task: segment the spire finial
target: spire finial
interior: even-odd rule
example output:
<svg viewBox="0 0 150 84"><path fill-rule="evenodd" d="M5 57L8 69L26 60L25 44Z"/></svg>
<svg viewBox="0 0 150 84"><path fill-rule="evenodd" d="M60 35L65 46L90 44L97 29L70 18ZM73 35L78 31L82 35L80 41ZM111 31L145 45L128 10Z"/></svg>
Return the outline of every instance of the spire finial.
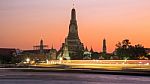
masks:
<svg viewBox="0 0 150 84"><path fill-rule="evenodd" d="M75 6L75 0L73 0L73 9Z"/></svg>
<svg viewBox="0 0 150 84"><path fill-rule="evenodd" d="M43 41L43 35L41 35L41 41Z"/></svg>
<svg viewBox="0 0 150 84"><path fill-rule="evenodd" d="M86 45L85 51L88 51L88 49Z"/></svg>
<svg viewBox="0 0 150 84"><path fill-rule="evenodd" d="M53 44L52 45L51 49L54 49Z"/></svg>
<svg viewBox="0 0 150 84"><path fill-rule="evenodd" d="M94 52L92 45L91 48L90 52Z"/></svg>

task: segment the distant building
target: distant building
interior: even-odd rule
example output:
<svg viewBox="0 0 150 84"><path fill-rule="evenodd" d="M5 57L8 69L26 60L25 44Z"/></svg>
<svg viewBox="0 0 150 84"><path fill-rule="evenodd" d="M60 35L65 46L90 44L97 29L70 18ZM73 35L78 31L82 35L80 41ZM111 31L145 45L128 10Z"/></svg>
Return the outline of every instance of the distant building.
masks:
<svg viewBox="0 0 150 84"><path fill-rule="evenodd" d="M15 57L20 54L21 51L19 49L11 48L0 48L0 63L12 63L16 61L16 58Z"/></svg>
<svg viewBox="0 0 150 84"><path fill-rule="evenodd" d="M7 56L10 55L17 55L17 50L19 49L11 48L0 48L0 55L2 56L3 55Z"/></svg>
<svg viewBox="0 0 150 84"><path fill-rule="evenodd" d="M35 61L41 61L52 60L56 60L56 58L57 50L53 48L53 45L51 49L48 49L48 46L43 44L43 40L41 40L40 43L40 45L33 46L34 49L32 50L23 50L22 55L21 54L20 59L25 60L28 58L30 58L30 60Z"/></svg>
<svg viewBox="0 0 150 84"><path fill-rule="evenodd" d="M20 59L24 60L24 61L28 58L33 61L39 61L37 60L42 61L46 61L48 58L50 54L50 49L44 49L42 54L41 55L40 50L23 50L22 55L21 54Z"/></svg>
<svg viewBox="0 0 150 84"><path fill-rule="evenodd" d="M43 40L41 38L40 45L33 46L34 51L35 50L39 50L39 53L42 53L40 54L44 53L44 49L48 47L48 45L44 45L43 42Z"/></svg>

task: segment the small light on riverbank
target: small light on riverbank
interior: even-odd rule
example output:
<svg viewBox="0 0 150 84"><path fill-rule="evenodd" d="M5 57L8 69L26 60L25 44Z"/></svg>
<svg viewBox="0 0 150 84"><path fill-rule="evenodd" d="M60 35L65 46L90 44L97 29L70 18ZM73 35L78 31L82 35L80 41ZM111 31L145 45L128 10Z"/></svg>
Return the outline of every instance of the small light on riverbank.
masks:
<svg viewBox="0 0 150 84"><path fill-rule="evenodd" d="M28 59L27 57L26 62L29 63L30 61L29 57Z"/></svg>

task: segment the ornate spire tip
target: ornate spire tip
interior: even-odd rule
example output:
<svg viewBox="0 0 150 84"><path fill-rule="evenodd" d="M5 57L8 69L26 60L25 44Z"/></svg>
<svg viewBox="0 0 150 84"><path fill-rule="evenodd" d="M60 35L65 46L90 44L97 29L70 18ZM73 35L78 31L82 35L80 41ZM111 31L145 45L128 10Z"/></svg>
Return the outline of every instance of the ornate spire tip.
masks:
<svg viewBox="0 0 150 84"><path fill-rule="evenodd" d="M75 6L75 0L73 0L73 9Z"/></svg>

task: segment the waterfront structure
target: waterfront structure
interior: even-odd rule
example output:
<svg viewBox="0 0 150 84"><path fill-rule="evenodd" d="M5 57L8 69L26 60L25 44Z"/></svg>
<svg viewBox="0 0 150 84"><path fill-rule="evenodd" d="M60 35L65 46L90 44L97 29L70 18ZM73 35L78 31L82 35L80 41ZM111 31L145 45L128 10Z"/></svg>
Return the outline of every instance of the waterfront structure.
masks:
<svg viewBox="0 0 150 84"><path fill-rule="evenodd" d="M21 52L21 50L13 48L0 48L0 64L3 64L7 63L5 64L9 63L13 63L17 62L17 60L16 56L20 54Z"/></svg>
<svg viewBox="0 0 150 84"><path fill-rule="evenodd" d="M68 47L69 55L71 60L79 60L83 59L83 55L84 49L83 43L81 43L78 33L78 27L76 17L76 10L73 8L71 12L71 18L69 26L69 31L68 35L66 39ZM62 45L63 47L65 43L63 43Z"/></svg>
<svg viewBox="0 0 150 84"><path fill-rule="evenodd" d="M44 45L44 43L42 39L40 42L40 45L33 46L34 49L32 50L23 50L22 55L20 57L21 60L26 60L24 59L30 58L31 61L41 61L52 60L56 60L57 50L53 48L53 45L51 49L48 49L48 45Z"/></svg>
<svg viewBox="0 0 150 84"><path fill-rule="evenodd" d="M0 56L5 56L16 55L20 54L21 50L13 48L0 48Z"/></svg>

